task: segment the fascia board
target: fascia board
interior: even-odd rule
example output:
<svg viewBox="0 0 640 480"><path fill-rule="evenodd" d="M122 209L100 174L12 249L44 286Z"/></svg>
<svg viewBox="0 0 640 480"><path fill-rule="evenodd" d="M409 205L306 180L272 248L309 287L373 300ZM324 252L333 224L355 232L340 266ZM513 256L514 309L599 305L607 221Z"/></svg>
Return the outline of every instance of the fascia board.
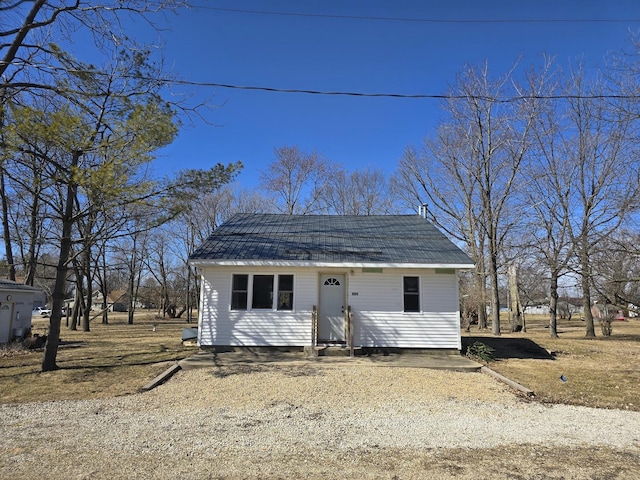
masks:
<svg viewBox="0 0 640 480"><path fill-rule="evenodd" d="M426 268L433 269L442 268L462 270L473 269L475 264L427 263L391 263L369 262L321 262L299 261L281 261L259 260L213 260L195 259L188 262L192 265L198 267L232 266L251 267L289 267L312 268L410 268L408 269Z"/></svg>
<svg viewBox="0 0 640 480"><path fill-rule="evenodd" d="M36 287L25 285L19 285L17 286L0 286L0 292L29 293L40 293L44 291Z"/></svg>

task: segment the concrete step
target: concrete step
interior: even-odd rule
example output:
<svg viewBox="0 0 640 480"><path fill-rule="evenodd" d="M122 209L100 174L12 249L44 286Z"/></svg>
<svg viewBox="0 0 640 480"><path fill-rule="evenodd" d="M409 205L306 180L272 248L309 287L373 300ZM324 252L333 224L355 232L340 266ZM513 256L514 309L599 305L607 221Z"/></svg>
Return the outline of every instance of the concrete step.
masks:
<svg viewBox="0 0 640 480"><path fill-rule="evenodd" d="M325 356L350 356L351 351L350 348L343 345L318 345L313 348L315 355L311 355L311 347L304 347L304 353L308 356L318 356L316 357ZM362 355L362 347L353 347L354 355Z"/></svg>

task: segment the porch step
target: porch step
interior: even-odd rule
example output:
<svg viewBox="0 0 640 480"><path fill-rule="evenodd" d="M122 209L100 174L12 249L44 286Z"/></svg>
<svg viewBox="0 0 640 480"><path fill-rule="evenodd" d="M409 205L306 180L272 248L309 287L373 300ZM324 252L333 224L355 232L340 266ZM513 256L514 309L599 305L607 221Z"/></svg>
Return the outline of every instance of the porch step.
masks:
<svg viewBox="0 0 640 480"><path fill-rule="evenodd" d="M350 356L350 350L348 347L341 345L320 345L314 347L314 351L315 355L311 355L311 347L304 347L304 351L307 356ZM354 355L362 355L362 347L354 347Z"/></svg>

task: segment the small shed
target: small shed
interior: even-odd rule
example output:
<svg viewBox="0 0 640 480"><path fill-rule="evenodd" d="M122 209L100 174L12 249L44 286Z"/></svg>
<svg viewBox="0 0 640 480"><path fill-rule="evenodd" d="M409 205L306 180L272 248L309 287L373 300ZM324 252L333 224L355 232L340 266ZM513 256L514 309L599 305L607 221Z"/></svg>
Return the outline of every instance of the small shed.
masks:
<svg viewBox="0 0 640 480"><path fill-rule="evenodd" d="M17 338L21 338L30 332L32 324L32 320L31 316L34 305L34 299L42 294L41 290L37 288L21 284L10 280L0 279L0 344L9 342Z"/></svg>
<svg viewBox="0 0 640 480"><path fill-rule="evenodd" d="M219 227L190 257L190 263L198 267L201 277L198 340L200 346L263 346L274 347L311 346L320 344L386 348L461 349L458 279L458 270L474 268L471 259L441 232L420 215L343 216L323 215L237 214Z"/></svg>

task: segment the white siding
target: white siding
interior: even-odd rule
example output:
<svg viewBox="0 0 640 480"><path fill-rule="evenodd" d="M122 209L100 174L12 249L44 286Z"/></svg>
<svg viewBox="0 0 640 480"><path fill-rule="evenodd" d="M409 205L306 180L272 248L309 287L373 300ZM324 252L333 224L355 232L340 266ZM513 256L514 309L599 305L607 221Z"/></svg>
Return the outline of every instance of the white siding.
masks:
<svg viewBox="0 0 640 480"><path fill-rule="evenodd" d="M318 280L320 273L331 273L327 269L289 268L210 267L202 269L202 292L199 325L199 343L205 346L305 346L311 343L311 315L313 306L318 304L319 285ZM347 282L347 305L352 307L354 326L354 344L358 346L379 347L460 349L460 337L457 274L437 274L431 269L385 269L383 273L362 273L360 269L342 269L333 271L346 274ZM230 311L231 275L235 274L294 274L294 311L261 310ZM420 298L421 312L403 313L403 275L420 276Z"/></svg>
<svg viewBox="0 0 640 480"><path fill-rule="evenodd" d="M220 345L229 346L301 346L310 344L311 332L311 313L317 297L317 275L313 272L288 269L270 269L257 271L251 268L204 268L202 272L201 314L199 314L199 345L210 346ZM234 311L230 310L231 286L232 274L294 274L294 311L260 310Z"/></svg>
<svg viewBox="0 0 640 480"><path fill-rule="evenodd" d="M8 305L10 312L10 317L6 319L8 323L3 324L0 328L8 337L0 339L0 341L7 341L12 339L19 335L23 335L32 328L32 311L34 302L33 300L36 292L24 291L8 289L9 290L0 290L0 305ZM11 300L7 300L7 295L11 295Z"/></svg>
<svg viewBox="0 0 640 480"><path fill-rule="evenodd" d="M358 273L350 277L348 302L352 309L354 320L354 344L359 346L378 347L461 349L457 279L456 274L437 274L432 270L399 270L391 273L375 274ZM403 312L403 275L420 276L420 312Z"/></svg>

